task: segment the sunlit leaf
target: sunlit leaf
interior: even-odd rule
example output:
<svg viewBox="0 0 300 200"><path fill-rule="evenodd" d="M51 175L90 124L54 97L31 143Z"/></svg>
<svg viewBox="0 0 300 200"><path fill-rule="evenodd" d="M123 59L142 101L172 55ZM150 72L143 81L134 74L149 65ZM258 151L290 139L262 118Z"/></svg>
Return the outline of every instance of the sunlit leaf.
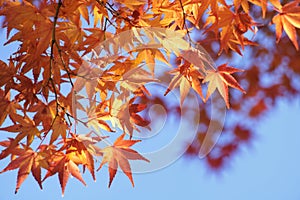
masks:
<svg viewBox="0 0 300 200"><path fill-rule="evenodd" d="M134 184L131 169L130 167L129 160L143 160L149 162L151 162L145 158L137 152L128 147L130 147L141 140L124 140L124 138L125 134L123 134L114 142L113 146L109 146L101 150L103 154L103 159L98 170L100 170L104 164L108 163L109 171L109 184L108 186L110 187L113 180L116 174L118 168L120 167L123 172L124 172L131 182L134 187Z"/></svg>

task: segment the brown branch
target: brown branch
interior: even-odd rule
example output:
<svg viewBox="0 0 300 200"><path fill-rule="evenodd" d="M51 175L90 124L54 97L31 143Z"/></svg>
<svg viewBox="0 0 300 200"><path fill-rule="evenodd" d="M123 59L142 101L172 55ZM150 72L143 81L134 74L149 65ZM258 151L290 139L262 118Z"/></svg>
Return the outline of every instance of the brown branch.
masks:
<svg viewBox="0 0 300 200"><path fill-rule="evenodd" d="M50 48L50 61L49 59L50 64L49 69L50 67L50 73L49 78L46 85L49 87L49 82L50 82L55 98L54 96L56 103L56 113L54 118L53 119L49 128L45 133L40 143L37 148L37 149L41 146L51 129L52 129L53 125L59 114L59 107L61 107L58 100L58 96L53 78L53 74L54 56L54 46L56 42L56 28L59 12L60 9L62 5L62 1L60 0L59 0L57 6L56 11L54 17L52 32L52 38Z"/></svg>
<svg viewBox="0 0 300 200"><path fill-rule="evenodd" d="M117 29L118 27L114 24L112 22L109 18L105 17L104 31L105 32L107 28L107 21L115 28ZM104 34L104 36L105 36L105 35Z"/></svg>
<svg viewBox="0 0 300 200"><path fill-rule="evenodd" d="M128 17L122 17L118 11L113 8L113 5L110 4L106 2L107 3L105 3L100 0L96 0L97 3L101 6L107 9L114 17L122 19L127 22L131 25L135 27L139 27L140 26L136 26ZM112 24L110 20L109 22Z"/></svg>
<svg viewBox="0 0 300 200"><path fill-rule="evenodd" d="M74 87L73 81L72 81L71 77L71 73L68 69L62 57L62 53L60 52L62 52L59 45L57 41L55 39L55 44L57 49L58 49L59 56L62 64L68 76L71 86Z"/></svg>
<svg viewBox="0 0 300 200"><path fill-rule="evenodd" d="M60 0L59 0L54 17L52 32L52 36L51 45L50 50L51 48L50 57L50 77L49 77L47 85L51 82L51 85L53 89L54 95L55 93L56 105L56 115L58 115L58 108L59 106L57 92L55 86L55 84L53 78L53 72L54 54L54 45L56 42L56 28L59 12L60 9L62 5L62 1Z"/></svg>
<svg viewBox="0 0 300 200"><path fill-rule="evenodd" d="M192 41L190 36L188 28L186 24L186 15L184 11L184 7L182 1L183 0L179 0L183 15L183 27L186 29L188 37L191 43L191 41Z"/></svg>
<svg viewBox="0 0 300 200"><path fill-rule="evenodd" d="M50 74L51 72L49 80L51 81L52 80L53 82L52 72L54 57L54 45L56 42L56 28L58 16L61 5L62 7L62 2L63 1L59 0L56 10L54 17L52 32L51 48L50 59Z"/></svg>

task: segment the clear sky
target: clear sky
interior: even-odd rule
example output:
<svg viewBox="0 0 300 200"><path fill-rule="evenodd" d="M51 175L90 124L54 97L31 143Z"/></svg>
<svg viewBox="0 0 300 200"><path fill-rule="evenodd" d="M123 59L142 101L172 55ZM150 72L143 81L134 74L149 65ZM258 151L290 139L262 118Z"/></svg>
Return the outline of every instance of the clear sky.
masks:
<svg viewBox="0 0 300 200"><path fill-rule="evenodd" d="M16 181L17 171L8 172L0 175L0 200L12 200L35 199L52 200L62 199L66 200L83 199L110 199L114 200L121 199L143 200L164 199L202 199L217 200L221 199L230 200L242 200L265 199L280 200L284 199L293 200L300 200L300 133L300 99L298 98L291 101L280 101L276 108L255 124L257 135L256 139L249 144L244 146L240 152L230 161L230 165L220 173L215 173L206 168L202 161L196 158L192 160L182 157L174 163L163 169L154 172L141 174L134 174L135 187L133 188L125 175L121 173L117 174L113 183L110 189L107 188L108 182L108 173L106 168L97 173L97 181L95 184L88 173L83 176L89 186L85 187L74 178L70 179L67 185L64 198L61 197L61 191L57 176L50 178L44 182L44 190L41 191L31 175L23 184L18 192L15 196L14 192ZM0 30L0 59L7 58L8 52L2 48L4 36ZM0 160L0 170L6 166L8 160ZM2 133L0 131L0 140L4 140Z"/></svg>

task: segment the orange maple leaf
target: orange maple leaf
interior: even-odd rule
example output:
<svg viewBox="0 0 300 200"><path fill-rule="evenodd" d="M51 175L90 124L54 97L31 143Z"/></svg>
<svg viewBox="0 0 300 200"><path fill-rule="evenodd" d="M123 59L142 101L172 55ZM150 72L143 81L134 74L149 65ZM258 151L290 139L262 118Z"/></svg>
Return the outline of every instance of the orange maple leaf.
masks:
<svg viewBox="0 0 300 200"><path fill-rule="evenodd" d="M134 187L133 177L132 179L132 177L131 168L128 160L143 160L149 162L151 162L136 151L130 148L133 145L138 142L140 142L140 140L124 140L124 138L125 134L123 134L118 138L117 138L113 145L114 146L109 146L101 150L103 154L103 159L98 169L96 170L100 170L103 165L107 163L108 163L109 171L109 175L110 179L108 187L110 187L113 180L116 174L118 166L122 169L123 173L124 172L131 182Z"/></svg>
<svg viewBox="0 0 300 200"><path fill-rule="evenodd" d="M261 7L262 11L262 15L264 19L265 18L267 9L267 1L269 0L249 0L249 2L250 2Z"/></svg>
<svg viewBox="0 0 300 200"><path fill-rule="evenodd" d="M17 178L17 182L16 186L15 193L17 193L21 185L31 172L35 179L38 183L41 189L42 189L41 173L41 167L39 163L38 156L38 154L30 149L27 150L23 149L17 149L19 150L14 152L18 154L18 157L12 160L0 173L0 174L10 170L14 170L19 168Z"/></svg>
<svg viewBox="0 0 300 200"><path fill-rule="evenodd" d="M117 98L113 100L113 103L111 103L110 110L111 119L110 120L112 124L113 124L125 132L130 134L131 138L134 130L139 131L140 131L137 126L143 127L149 129L151 128L148 125L151 123L146 119L145 119L138 114L136 114L142 111L146 108L146 105L142 103L138 104L135 104L134 101L136 100L137 96L133 97L129 101L125 102L118 99Z"/></svg>
<svg viewBox="0 0 300 200"><path fill-rule="evenodd" d="M182 106L184 101L190 90L190 88L192 88L198 93L200 97L204 100L204 98L202 92L201 84L200 80L204 78L199 67L196 66L185 60L185 63L184 63L177 68L169 72L172 74L176 74L172 79L164 95L166 96L168 93L176 87L179 86L180 94L180 105Z"/></svg>
<svg viewBox="0 0 300 200"><path fill-rule="evenodd" d="M62 191L62 196L64 196L64 194L65 188L69 178L70 174L81 182L85 185L86 185L85 181L83 179L77 164L66 155L62 153L59 154L54 156L53 157L51 161L51 165L47 172L47 173L43 179L43 181L49 177L57 173L58 173L58 176Z"/></svg>
<svg viewBox="0 0 300 200"><path fill-rule="evenodd" d="M240 7L240 5L247 14L249 11L249 5L248 0L234 0L235 11L236 9L237 11Z"/></svg>
<svg viewBox="0 0 300 200"><path fill-rule="evenodd" d="M60 151L65 150L68 157L76 164L82 164L83 166L83 172L85 171L85 167L88 169L91 174L93 178L93 180L97 180L96 179L94 171L94 160L93 155L97 154L95 153L96 149L100 149L98 147L93 144L95 144L100 141L106 137L98 137L100 136L94 137L90 137L90 134L84 135L77 135L71 132L72 133L70 133L72 137L65 140L64 139L64 144L61 148Z"/></svg>
<svg viewBox="0 0 300 200"><path fill-rule="evenodd" d="M278 0L273 0L271 2L279 13L273 17L272 21L276 26L276 39L277 43L278 43L282 35L282 30L284 29L287 35L292 42L296 49L299 50L299 48L297 40L297 35L295 27L300 29L300 6L298 6L299 2L300 1L293 1L282 6Z"/></svg>
<svg viewBox="0 0 300 200"><path fill-rule="evenodd" d="M35 125L35 124L29 117L25 115L24 117L18 114L14 113L10 113L10 118L14 123L15 124L7 127L0 128L1 131L13 132L18 133L16 137L12 140L7 148L1 152L0 156L0 160L8 156L13 149L26 137L27 141L26 143L29 147L33 141L35 137L40 137L40 132Z"/></svg>
<svg viewBox="0 0 300 200"><path fill-rule="evenodd" d="M205 84L205 82L209 82L208 87L206 99L207 100L216 89L217 89L224 100L226 104L227 108L229 108L230 107L229 102L228 90L228 86L230 86L239 90L245 93L245 89L241 88L239 84L231 74L237 72L242 72L243 70L238 69L228 66L226 65L228 64L224 64L219 66L217 70L208 70L206 76L203 81Z"/></svg>
<svg viewBox="0 0 300 200"><path fill-rule="evenodd" d="M68 127L64 119L65 118L63 118L59 116L58 115L55 119L54 124L53 122L52 129L53 131L51 136L50 143L51 144L55 141L56 141L59 136L60 136L65 139L66 137L66 132L68 128Z"/></svg>

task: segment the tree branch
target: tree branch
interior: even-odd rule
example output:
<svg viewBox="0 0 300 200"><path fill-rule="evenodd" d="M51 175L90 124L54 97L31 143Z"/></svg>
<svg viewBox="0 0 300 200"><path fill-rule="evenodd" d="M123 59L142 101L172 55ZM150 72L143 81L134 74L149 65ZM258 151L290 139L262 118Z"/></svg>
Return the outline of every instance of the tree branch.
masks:
<svg viewBox="0 0 300 200"><path fill-rule="evenodd" d="M188 37L191 43L191 41L192 41L190 36L188 28L186 24L186 15L184 11L184 7L182 1L183 0L179 0L182 11L183 17L183 27L186 29Z"/></svg>

